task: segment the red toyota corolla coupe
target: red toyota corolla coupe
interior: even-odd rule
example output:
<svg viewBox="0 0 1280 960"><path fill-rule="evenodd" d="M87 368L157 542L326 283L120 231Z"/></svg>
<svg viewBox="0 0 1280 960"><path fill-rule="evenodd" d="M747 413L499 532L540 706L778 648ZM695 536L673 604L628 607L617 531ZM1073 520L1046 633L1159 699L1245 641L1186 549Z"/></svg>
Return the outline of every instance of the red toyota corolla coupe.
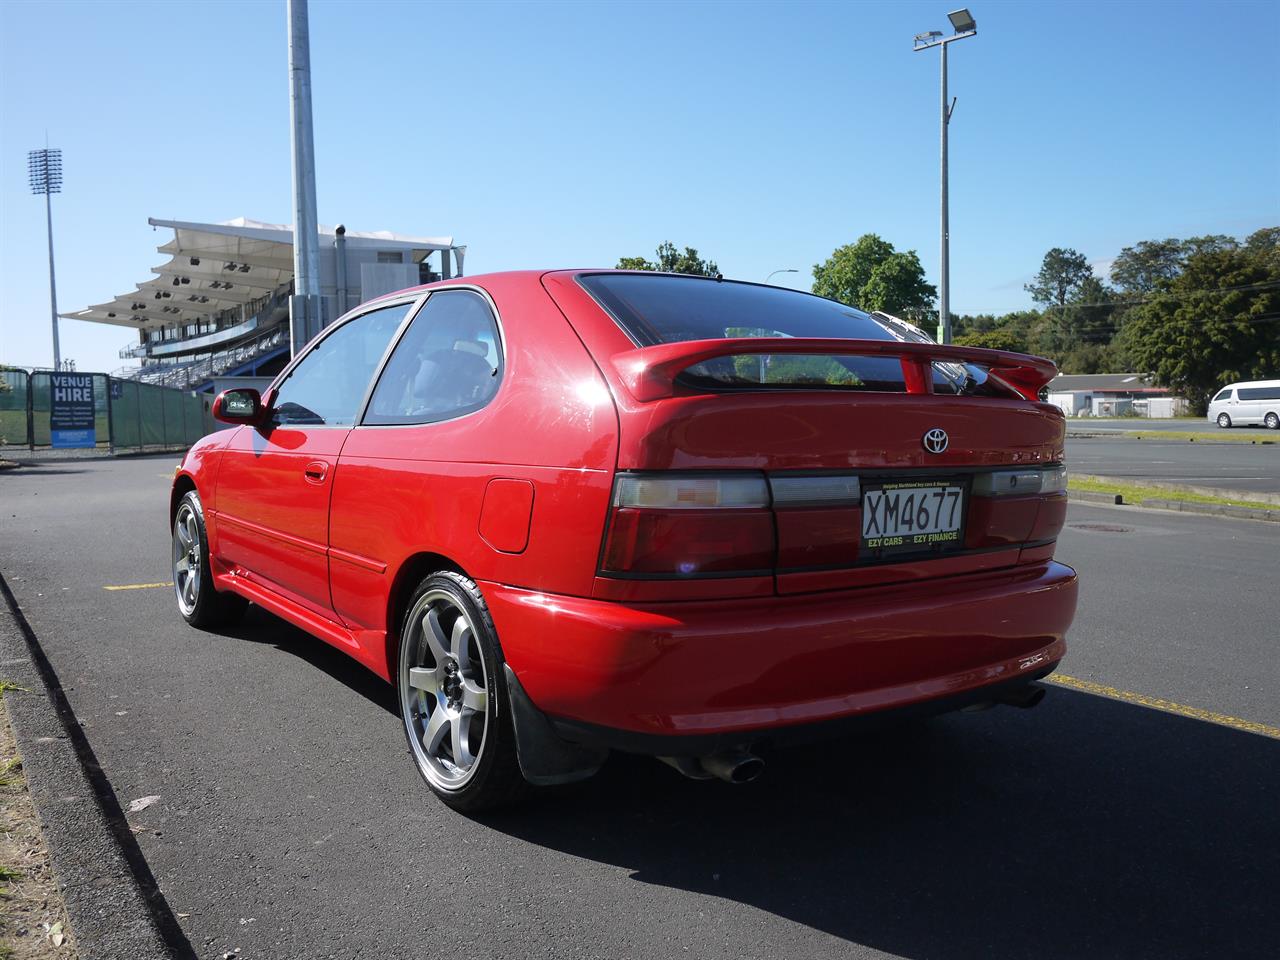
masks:
<svg viewBox="0 0 1280 960"><path fill-rule="evenodd" d="M783 740L837 733L860 719L998 703L1031 705L1044 693L1034 683L1058 664L1078 597L1075 572L1052 559L1065 511L1064 416L1036 396L1055 371L1050 362L1018 354L934 344L902 322L787 289L701 277L614 271L513 272L438 283L367 303L323 331L261 397L253 390L229 390L215 400L215 417L240 426L201 439L184 458L172 488L173 572L179 611L192 626L223 624L253 602L341 649L396 686L412 758L434 792L457 809L479 809L514 799L527 785L569 782L593 774L611 748L659 756L690 776L746 781L763 767L754 751Z"/></svg>

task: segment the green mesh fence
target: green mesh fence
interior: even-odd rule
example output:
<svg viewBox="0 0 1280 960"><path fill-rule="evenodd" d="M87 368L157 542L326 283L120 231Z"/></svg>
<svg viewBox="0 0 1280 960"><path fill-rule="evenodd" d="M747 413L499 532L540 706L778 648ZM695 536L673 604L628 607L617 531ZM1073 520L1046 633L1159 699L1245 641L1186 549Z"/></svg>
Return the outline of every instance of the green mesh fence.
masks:
<svg viewBox="0 0 1280 960"><path fill-rule="evenodd" d="M89 374L92 378L95 448L121 451L187 447L216 428L211 412L211 398L205 394L195 394L131 380L116 379L103 374ZM0 371L0 436L5 444L12 446L50 447L52 442L51 417L51 380L49 372Z"/></svg>
<svg viewBox="0 0 1280 960"><path fill-rule="evenodd" d="M164 439L165 445L182 445L185 441L184 407L181 393L173 390L162 389Z"/></svg>
<svg viewBox="0 0 1280 960"><path fill-rule="evenodd" d="M165 442L165 433L164 388L155 385L139 383L139 401L142 409L141 426L141 437L143 446L162 446Z"/></svg>
<svg viewBox="0 0 1280 960"><path fill-rule="evenodd" d="M29 374L21 370L0 371L0 445L25 445L28 440L28 419L27 412L29 392Z"/></svg>
<svg viewBox="0 0 1280 960"><path fill-rule="evenodd" d="M141 408L139 398L139 384L134 381L111 379L111 430L114 446L118 448L138 448L142 445L141 422Z"/></svg>

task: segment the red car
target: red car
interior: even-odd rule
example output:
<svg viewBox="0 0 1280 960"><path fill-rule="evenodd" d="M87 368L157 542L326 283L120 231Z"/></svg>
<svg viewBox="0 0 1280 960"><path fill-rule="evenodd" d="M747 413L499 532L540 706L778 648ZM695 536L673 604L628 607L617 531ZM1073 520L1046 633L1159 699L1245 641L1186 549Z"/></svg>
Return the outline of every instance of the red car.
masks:
<svg viewBox="0 0 1280 960"><path fill-rule="evenodd" d="M611 749L657 755L691 776L743 781L758 774L771 744L838 733L861 719L1003 702L1030 706L1044 693L1035 683L1059 663L1078 595L1075 572L1052 559L1066 510L1063 414L1036 398L1056 370L1048 361L1012 353L932 344L889 319L796 291L702 277L614 271L511 272L438 283L367 303L324 330L266 391L228 390L215 400L215 417L240 426L201 439L184 458L171 491L175 591L182 616L198 628L224 623L253 602L346 652L397 687L411 754L429 786L451 806L472 810L512 800L527 784L561 783L592 775Z"/></svg>

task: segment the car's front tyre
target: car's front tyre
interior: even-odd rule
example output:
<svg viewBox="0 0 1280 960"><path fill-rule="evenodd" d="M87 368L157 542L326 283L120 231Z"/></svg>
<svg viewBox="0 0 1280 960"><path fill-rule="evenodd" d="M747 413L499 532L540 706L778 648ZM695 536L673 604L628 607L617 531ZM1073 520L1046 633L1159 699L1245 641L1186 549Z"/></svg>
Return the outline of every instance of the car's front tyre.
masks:
<svg viewBox="0 0 1280 960"><path fill-rule="evenodd" d="M183 496L174 519L172 551L172 576L179 612L189 624L201 629L209 629L234 623L244 612L249 602L237 595L218 591L214 588L210 571L208 540L199 494L192 489Z"/></svg>
<svg viewBox="0 0 1280 960"><path fill-rule="evenodd" d="M1231 428L1232 422L1227 413L1220 413L1217 418L1217 425L1222 429Z"/></svg>
<svg viewBox="0 0 1280 960"><path fill-rule="evenodd" d="M503 673L501 652L487 605L474 582L452 571L440 571L424 579L415 592L402 625L397 671L397 685L404 727L415 764L432 791L448 805L460 811L477 811L509 804L519 799L528 788L519 768L512 717Z"/></svg>

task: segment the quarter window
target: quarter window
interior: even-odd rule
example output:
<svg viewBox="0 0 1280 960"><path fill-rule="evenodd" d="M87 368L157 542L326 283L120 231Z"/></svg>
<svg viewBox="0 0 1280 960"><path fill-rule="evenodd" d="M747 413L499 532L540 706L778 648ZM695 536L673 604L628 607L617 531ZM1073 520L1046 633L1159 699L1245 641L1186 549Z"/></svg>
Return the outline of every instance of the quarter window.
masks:
<svg viewBox="0 0 1280 960"><path fill-rule="evenodd" d="M501 377L502 359L497 326L487 301L470 290L436 291L410 325L393 352L375 388L364 423L377 425L427 423L456 417L483 407L495 394Z"/></svg>
<svg viewBox="0 0 1280 960"><path fill-rule="evenodd" d="M411 302L373 311L348 321L321 340L302 360L280 387L273 405L274 421L279 424L310 425L350 425L354 423L374 372L394 334L413 306Z"/></svg>

